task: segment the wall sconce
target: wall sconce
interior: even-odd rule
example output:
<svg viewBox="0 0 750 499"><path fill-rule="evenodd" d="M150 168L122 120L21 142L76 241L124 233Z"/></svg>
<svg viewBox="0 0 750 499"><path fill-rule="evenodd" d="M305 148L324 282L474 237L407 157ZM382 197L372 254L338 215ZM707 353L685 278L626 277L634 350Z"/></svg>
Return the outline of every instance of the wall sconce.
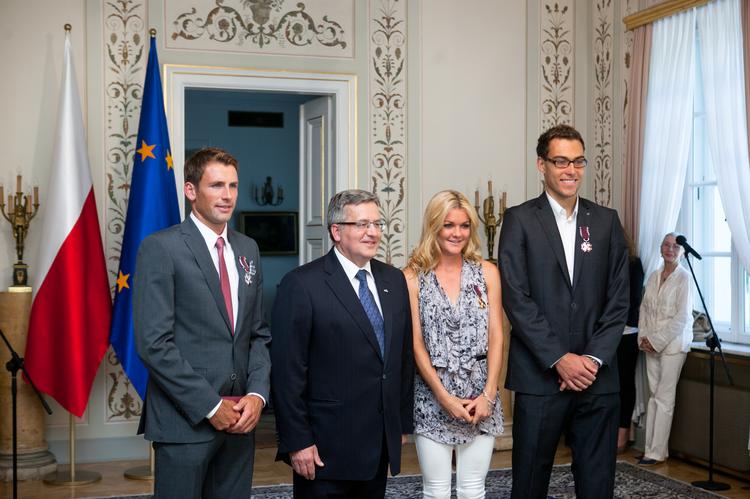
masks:
<svg viewBox="0 0 750 499"><path fill-rule="evenodd" d="M494 213L494 200L492 186L492 181L488 181L489 196L483 200L482 212L480 209L480 194L478 190L475 191L475 206L479 219L484 224L486 239L487 237L488 260L494 263L498 262L493 258L496 232L498 227L501 226L506 206L507 197L506 192L502 192L501 197L501 202L497 217Z"/></svg>
<svg viewBox="0 0 750 499"><path fill-rule="evenodd" d="M283 201L283 189L279 186L277 187L275 196L276 198L274 201L274 191L272 183L272 176L267 176L259 196L258 187L254 183L251 187L252 197L257 204L261 206L271 205L272 206L279 206Z"/></svg>
<svg viewBox="0 0 750 499"><path fill-rule="evenodd" d="M25 194L22 190L22 176L18 174L15 195L8 194L7 214L4 199L4 188L0 184L0 211L5 219L10 223L16 244L16 250L18 261L13 267L13 288L23 288L27 287L28 267L23 261L23 255L30 222L37 213L39 205L39 195L37 186L33 186L33 204L31 194Z"/></svg>

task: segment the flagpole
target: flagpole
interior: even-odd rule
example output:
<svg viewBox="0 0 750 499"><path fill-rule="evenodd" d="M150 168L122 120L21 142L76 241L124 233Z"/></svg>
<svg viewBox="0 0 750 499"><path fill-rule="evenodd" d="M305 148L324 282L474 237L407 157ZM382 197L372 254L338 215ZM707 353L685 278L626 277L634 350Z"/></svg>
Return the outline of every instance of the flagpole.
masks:
<svg viewBox="0 0 750 499"><path fill-rule="evenodd" d="M154 470L155 468L155 457L153 447L149 444L149 464L147 465L136 466L128 469L124 472L124 477L133 480L153 480L155 476Z"/></svg>
<svg viewBox="0 0 750 499"><path fill-rule="evenodd" d="M75 416L69 412L69 464L67 472L63 469L47 474L43 479L44 484L59 486L78 486L90 484L99 481L102 477L100 473L86 470L76 470L76 459L75 461L76 447ZM66 31L69 31L68 26L66 24Z"/></svg>

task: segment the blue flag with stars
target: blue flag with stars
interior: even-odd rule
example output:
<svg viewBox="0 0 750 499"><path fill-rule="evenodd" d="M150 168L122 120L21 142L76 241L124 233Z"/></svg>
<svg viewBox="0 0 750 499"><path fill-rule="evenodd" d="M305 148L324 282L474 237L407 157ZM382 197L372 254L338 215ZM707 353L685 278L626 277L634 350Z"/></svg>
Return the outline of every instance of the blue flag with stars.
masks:
<svg viewBox="0 0 750 499"><path fill-rule="evenodd" d="M152 233L180 222L176 184L164 106L155 37L152 36L145 81L136 147L116 288L110 335L110 342L130 382L143 401L145 397L148 375L137 353L135 346L132 311L132 297L137 251L142 240Z"/></svg>

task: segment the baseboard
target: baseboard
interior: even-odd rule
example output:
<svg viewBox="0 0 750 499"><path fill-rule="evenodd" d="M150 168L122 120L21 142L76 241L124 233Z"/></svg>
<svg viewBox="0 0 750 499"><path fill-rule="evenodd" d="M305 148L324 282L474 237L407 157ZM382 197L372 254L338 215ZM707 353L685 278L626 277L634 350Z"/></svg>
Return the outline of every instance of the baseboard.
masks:
<svg viewBox="0 0 750 499"><path fill-rule="evenodd" d="M103 462L110 461L148 459L149 455L149 443L141 436L102 438L90 439L78 439L75 444L76 456L76 463L82 463ZM49 449L54 455L59 464L69 464L69 440L48 440Z"/></svg>

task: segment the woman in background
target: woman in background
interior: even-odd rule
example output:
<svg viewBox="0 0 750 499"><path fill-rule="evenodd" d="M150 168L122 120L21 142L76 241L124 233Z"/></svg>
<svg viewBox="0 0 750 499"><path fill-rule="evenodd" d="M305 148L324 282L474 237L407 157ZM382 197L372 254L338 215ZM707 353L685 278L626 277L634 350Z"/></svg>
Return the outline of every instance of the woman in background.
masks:
<svg viewBox="0 0 750 499"><path fill-rule="evenodd" d="M632 238L628 232L623 228L628 246L629 260L630 294L630 306L625 329L617 350L618 368L620 384L620 415L617 446L618 453L625 452L628 443L632 418L636 397L635 376L636 364L639 352L637 335L638 331L639 314L642 298L643 290L644 272L641 261L637 254Z"/></svg>
<svg viewBox="0 0 750 499"><path fill-rule="evenodd" d="M459 498L484 498L484 485L492 454L495 436L503 432L502 404L498 399L498 382L502 359L501 301L499 272L496 266L481 258L477 215L467 198L457 191L447 190L437 193L429 202L425 211L420 242L413 252L404 271L409 291L412 314L414 352L417 371L415 378L414 412L415 442L423 478L423 493L425 498L451 498L452 453L456 453L457 494Z"/></svg>
<svg viewBox="0 0 750 499"><path fill-rule="evenodd" d="M664 237L661 247L663 266L651 274L647 282L640 312L638 338L639 348L645 352L649 392L646 417L646 438L644 455L638 462L642 465L651 465L663 462L668 456L668 443L675 403L677 383L692 340L692 309L693 299L690 273L679 264L685 250L676 243L676 233L669 233Z"/></svg>

